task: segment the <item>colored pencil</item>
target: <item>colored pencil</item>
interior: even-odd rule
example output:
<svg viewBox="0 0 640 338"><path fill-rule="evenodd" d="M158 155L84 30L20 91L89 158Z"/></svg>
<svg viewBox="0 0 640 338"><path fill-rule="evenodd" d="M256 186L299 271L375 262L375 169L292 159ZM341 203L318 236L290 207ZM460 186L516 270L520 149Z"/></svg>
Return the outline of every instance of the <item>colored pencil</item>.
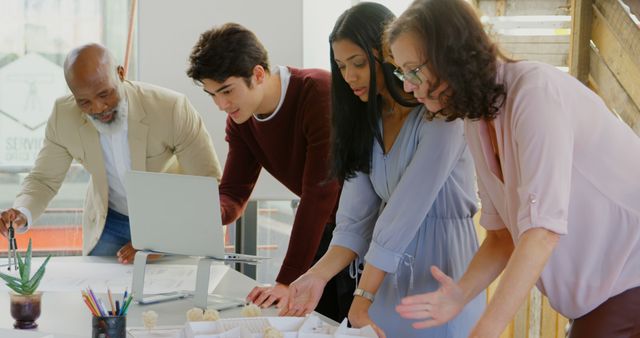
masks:
<svg viewBox="0 0 640 338"><path fill-rule="evenodd" d="M109 301L112 311L113 315L116 315L116 309L114 305L114 300L113 302L112 294L109 288L108 289L108 297Z"/></svg>

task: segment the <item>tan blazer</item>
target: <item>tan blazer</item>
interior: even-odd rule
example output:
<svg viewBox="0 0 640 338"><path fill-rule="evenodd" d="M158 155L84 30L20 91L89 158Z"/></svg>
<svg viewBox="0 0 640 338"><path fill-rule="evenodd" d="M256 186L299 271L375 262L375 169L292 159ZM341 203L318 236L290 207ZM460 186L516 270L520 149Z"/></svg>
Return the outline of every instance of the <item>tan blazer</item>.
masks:
<svg viewBox="0 0 640 338"><path fill-rule="evenodd" d="M124 81L129 108L128 125L128 137L132 170L179 173L220 178L221 174L220 166L210 137L199 115L184 95L159 87L144 83ZM14 203L14 207L25 207L31 212L34 220L40 216L59 189L73 160L81 164L91 175L90 183L84 203L83 224L83 254L88 254L98 242L103 230L108 208L108 184L99 134L93 125L75 103L73 96L69 95L58 99L47 123L44 144L37 157L34 168L25 179L23 186Z"/></svg>

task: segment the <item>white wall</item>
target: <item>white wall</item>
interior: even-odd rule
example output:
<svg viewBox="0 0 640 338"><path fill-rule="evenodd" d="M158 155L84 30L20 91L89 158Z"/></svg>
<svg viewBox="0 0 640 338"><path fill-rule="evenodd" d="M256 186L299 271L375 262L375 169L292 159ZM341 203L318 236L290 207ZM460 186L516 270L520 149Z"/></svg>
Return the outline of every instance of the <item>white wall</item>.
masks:
<svg viewBox="0 0 640 338"><path fill-rule="evenodd" d="M320 68L330 70L329 51L329 45L328 38L338 17L355 2L353 0L303 0L303 63L305 68Z"/></svg>
<svg viewBox="0 0 640 338"><path fill-rule="evenodd" d="M230 21L239 23L253 30L268 50L272 65L288 65L297 67L329 69L329 50L328 37L336 20L341 13L359 0L172 0L138 0L138 63L137 76L139 80L170 88L186 94L200 113L210 133L222 164L226 159L227 145L224 139L224 128L226 117L201 90L185 74L191 49L202 32L210 28ZM251 198L258 199L290 199L296 197L264 171ZM384 4L398 15L410 4L412 0L372 0Z"/></svg>
<svg viewBox="0 0 640 338"><path fill-rule="evenodd" d="M396 17L406 10L413 1L414 0L366 0L368 1L380 3L388 8L396 15Z"/></svg>
<svg viewBox="0 0 640 338"><path fill-rule="evenodd" d="M238 0L234 1L210 0L140 0L138 11L138 80L166 87L186 94L200 113L213 139L215 147L222 164L226 159L227 145L224 139L225 114L217 109L210 98L186 76L188 57L193 46L202 32L212 27L228 22L237 22L254 31L268 51L272 65L286 65L302 67L302 0ZM296 197L264 171L252 197L258 199L290 199Z"/></svg>

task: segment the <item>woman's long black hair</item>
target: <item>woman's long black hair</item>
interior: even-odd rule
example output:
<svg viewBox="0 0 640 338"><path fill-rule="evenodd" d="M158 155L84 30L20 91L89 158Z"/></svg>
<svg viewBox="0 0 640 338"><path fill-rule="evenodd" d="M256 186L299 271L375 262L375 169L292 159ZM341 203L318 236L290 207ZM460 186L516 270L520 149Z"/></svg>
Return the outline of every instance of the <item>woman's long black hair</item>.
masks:
<svg viewBox="0 0 640 338"><path fill-rule="evenodd" d="M341 180L352 178L359 171L366 173L370 172L372 150L374 140L382 144L382 136L378 127L378 122L381 116L382 98L377 91L376 80L376 61L381 65L383 75L386 87L393 99L404 106L417 106L416 102L409 101L403 94L402 82L393 75L394 66L383 60L382 38L386 25L395 19L394 14L384 6L376 3L364 2L347 9L337 20L329 38L329 43L344 39L349 40L364 50L368 58L370 71L369 98L368 102L362 102L353 92L344 79L335 61L333 50L330 47L330 55L332 78L331 86L332 104L332 176Z"/></svg>

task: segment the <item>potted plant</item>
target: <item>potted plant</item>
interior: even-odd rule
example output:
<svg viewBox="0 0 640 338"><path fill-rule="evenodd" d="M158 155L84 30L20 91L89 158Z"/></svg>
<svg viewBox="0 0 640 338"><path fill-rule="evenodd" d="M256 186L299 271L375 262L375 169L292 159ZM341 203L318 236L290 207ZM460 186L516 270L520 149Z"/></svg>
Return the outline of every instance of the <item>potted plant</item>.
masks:
<svg viewBox="0 0 640 338"><path fill-rule="evenodd" d="M32 277L30 276L31 270L32 244L30 239L27 251L23 260L19 253L17 255L18 273L18 277L0 273L0 277L5 281L7 286L11 289L10 294L10 303L11 315L15 320L14 327L20 329L30 329L38 327L35 321L40 315L41 292L36 292L38 286L44 274L46 265L51 257L50 254Z"/></svg>

